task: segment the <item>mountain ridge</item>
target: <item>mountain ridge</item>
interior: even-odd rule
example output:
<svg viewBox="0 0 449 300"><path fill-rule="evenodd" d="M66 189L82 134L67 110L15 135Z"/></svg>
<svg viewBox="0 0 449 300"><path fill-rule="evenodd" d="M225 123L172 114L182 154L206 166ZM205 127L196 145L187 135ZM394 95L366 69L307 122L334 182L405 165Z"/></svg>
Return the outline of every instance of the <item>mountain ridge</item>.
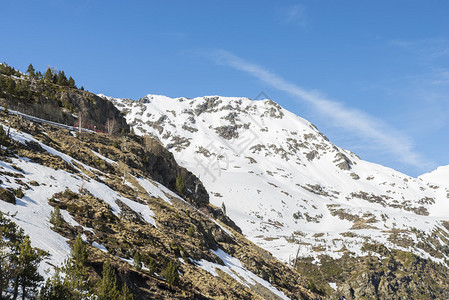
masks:
<svg viewBox="0 0 449 300"><path fill-rule="evenodd" d="M283 261L294 264L295 259L311 256L317 261L323 254L339 260L348 252L358 256L367 255L365 244L382 244L392 250L396 249L413 253L425 259L445 264L449 256L446 243L449 233L444 225L447 221L449 188L405 175L390 168L362 160L356 155L333 144L310 122L286 110L272 100L251 101L247 98L210 96L194 98L172 98L150 94L137 101L105 97L115 104L117 108L126 114L127 121L137 134L156 136L174 155L177 161L201 179L209 193L212 204L225 207L228 215L234 220L248 238ZM444 240L435 239L435 232L440 230ZM430 248L422 245L432 243Z"/></svg>

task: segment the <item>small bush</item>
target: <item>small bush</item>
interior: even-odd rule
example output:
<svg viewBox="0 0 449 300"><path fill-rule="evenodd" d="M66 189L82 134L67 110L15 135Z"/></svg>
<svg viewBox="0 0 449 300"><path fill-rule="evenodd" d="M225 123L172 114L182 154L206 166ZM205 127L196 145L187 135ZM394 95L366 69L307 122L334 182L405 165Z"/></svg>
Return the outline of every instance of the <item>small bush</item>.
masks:
<svg viewBox="0 0 449 300"><path fill-rule="evenodd" d="M21 188L14 190L14 193L17 198L23 198L24 196L24 194Z"/></svg>
<svg viewBox="0 0 449 300"><path fill-rule="evenodd" d="M188 236L193 237L195 234L195 227L192 225L191 224L187 231L187 235L190 235Z"/></svg>
<svg viewBox="0 0 449 300"><path fill-rule="evenodd" d="M15 206L16 202L16 198L13 192L10 191L0 187L0 200L2 200L8 203L14 204Z"/></svg>

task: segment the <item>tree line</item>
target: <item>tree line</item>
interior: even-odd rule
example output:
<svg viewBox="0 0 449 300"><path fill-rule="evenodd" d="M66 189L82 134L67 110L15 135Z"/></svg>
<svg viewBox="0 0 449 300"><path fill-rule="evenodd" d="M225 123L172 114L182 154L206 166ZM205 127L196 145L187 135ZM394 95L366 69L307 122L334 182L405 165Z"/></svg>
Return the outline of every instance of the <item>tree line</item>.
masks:
<svg viewBox="0 0 449 300"><path fill-rule="evenodd" d="M60 70L59 71L55 68L48 67L45 73L43 74L35 69L31 62L28 67L26 72L30 78L38 80L42 80L47 83L51 83L72 88L77 88L75 81L71 76L67 77L64 71ZM23 77L24 74L12 67L5 63L0 64L0 73L9 77L13 76L18 77ZM84 88L82 87L79 89L84 90Z"/></svg>

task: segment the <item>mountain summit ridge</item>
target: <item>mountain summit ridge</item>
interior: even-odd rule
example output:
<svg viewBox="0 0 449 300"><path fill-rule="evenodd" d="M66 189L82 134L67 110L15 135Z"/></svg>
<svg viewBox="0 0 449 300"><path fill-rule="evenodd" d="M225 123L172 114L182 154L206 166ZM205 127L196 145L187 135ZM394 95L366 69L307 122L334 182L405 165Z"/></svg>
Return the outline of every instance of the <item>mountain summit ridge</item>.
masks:
<svg viewBox="0 0 449 300"><path fill-rule="evenodd" d="M358 255L363 255L363 245L367 243L381 243L392 249L402 249L442 263L449 253L445 251L442 256L399 241L394 231L398 229L407 231L407 237L417 242L420 238L414 233L415 229L431 235L433 230L449 219L448 188L400 173L390 168L362 160L356 155L333 144L310 122L288 111L272 100L251 100L247 98L211 96L199 97L194 99L159 96L149 94L140 101L125 100L105 97L115 104L117 108L126 114L126 118L137 134L149 134L157 137L174 155L177 161L201 179L209 193L212 204L225 207L228 215L233 219L247 237L285 262L290 262L299 256L318 256L324 254L337 258L343 256L345 249ZM449 232L444 228L444 234L449 236Z"/></svg>

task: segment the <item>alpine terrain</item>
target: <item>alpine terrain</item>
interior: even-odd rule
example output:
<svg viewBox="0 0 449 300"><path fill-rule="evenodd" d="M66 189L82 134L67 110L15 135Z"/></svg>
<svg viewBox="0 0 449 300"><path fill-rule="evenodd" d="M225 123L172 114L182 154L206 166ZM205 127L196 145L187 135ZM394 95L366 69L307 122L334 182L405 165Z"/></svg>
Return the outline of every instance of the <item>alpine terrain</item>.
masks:
<svg viewBox="0 0 449 300"><path fill-rule="evenodd" d="M64 73L49 69L43 76L30 65L27 75L7 65L0 64L0 206L0 298L6 299L140 299L319 299L324 295L305 277L244 237L239 227L218 208L209 203L209 195L198 177L177 164L172 154L154 137L147 136L141 137L131 133L122 114L108 101L76 86L72 77L69 82Z"/></svg>
<svg viewBox="0 0 449 300"><path fill-rule="evenodd" d="M273 101L213 96L190 99L148 95L137 101L96 95L76 85L75 79L51 67L43 74L30 64L25 74L5 64L0 64L0 299L7 299L389 299L449 299L449 203L448 167L442 167L428 174L413 178L386 167L364 161L355 154L334 145L311 123L289 112Z"/></svg>
<svg viewBox="0 0 449 300"><path fill-rule="evenodd" d="M289 112L273 101L213 96L194 98L172 98L156 95L148 95L137 101L100 96L112 102L126 117L128 123L137 135L149 135L159 140L174 156L177 162L200 178L209 194L211 203L219 208L236 223L246 237L281 260L314 279L318 290L347 297L397 299L449 297L446 281L449 261L449 191L447 166L418 178L413 178L389 168L362 160L355 154L333 144L311 123Z"/></svg>

